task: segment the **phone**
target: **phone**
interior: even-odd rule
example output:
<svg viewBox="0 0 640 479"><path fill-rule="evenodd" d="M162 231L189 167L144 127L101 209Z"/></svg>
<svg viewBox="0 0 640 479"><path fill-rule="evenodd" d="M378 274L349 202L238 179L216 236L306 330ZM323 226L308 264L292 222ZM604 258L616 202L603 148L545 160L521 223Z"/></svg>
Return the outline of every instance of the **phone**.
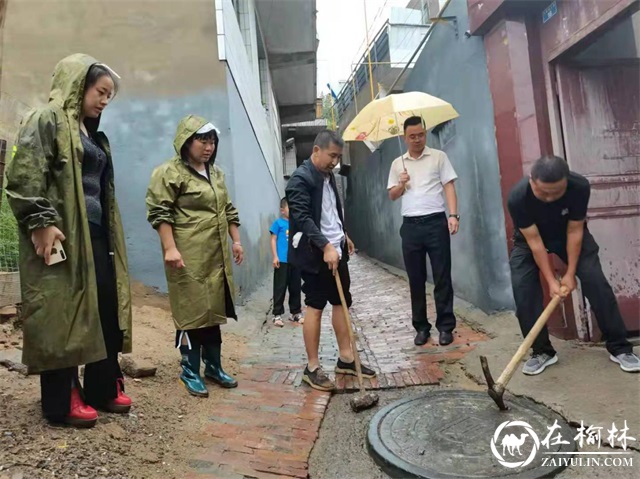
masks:
<svg viewBox="0 0 640 479"><path fill-rule="evenodd" d="M64 261L67 259L66 254L63 248L60 240L56 239L54 242L51 252L50 259L47 264L50 266Z"/></svg>

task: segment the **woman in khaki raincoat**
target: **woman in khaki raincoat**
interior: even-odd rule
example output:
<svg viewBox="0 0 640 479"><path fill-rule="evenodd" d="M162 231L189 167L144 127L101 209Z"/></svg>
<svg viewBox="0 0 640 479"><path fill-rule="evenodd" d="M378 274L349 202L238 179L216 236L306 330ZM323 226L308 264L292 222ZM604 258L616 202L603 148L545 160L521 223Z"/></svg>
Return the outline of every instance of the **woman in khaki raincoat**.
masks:
<svg viewBox="0 0 640 479"><path fill-rule="evenodd" d="M158 231L162 246L171 307L176 329L176 347L180 349L182 372L179 378L190 394L205 397L209 395L200 373L200 355L205 363L205 377L225 388L237 387L237 382L223 370L221 363L221 338L220 325L225 324L228 318L237 319L232 298L234 289L228 235L233 239L232 254L237 265L243 262L243 251L240 241L238 212L231 202L224 180L224 174L215 164L219 139L218 132L212 124L200 117L188 116L180 120L174 142L176 156L153 171L146 198L149 223Z"/></svg>
<svg viewBox="0 0 640 479"><path fill-rule="evenodd" d="M74 54L60 61L55 68L48 105L27 113L18 135L13 157L7 168L7 198L19 225L20 272L24 323L23 361L32 373L40 373L43 414L47 419L80 427L92 427L98 418L95 408L121 413L129 412L131 401L124 393L124 382L118 363L118 352L131 352L131 309L124 236L114 193L114 177L109 145L106 136L97 130L101 114L116 93L119 78L110 68L83 54ZM83 392L80 387L77 366L86 363ZM61 240L66 259L60 262L60 251L51 251L56 240Z"/></svg>

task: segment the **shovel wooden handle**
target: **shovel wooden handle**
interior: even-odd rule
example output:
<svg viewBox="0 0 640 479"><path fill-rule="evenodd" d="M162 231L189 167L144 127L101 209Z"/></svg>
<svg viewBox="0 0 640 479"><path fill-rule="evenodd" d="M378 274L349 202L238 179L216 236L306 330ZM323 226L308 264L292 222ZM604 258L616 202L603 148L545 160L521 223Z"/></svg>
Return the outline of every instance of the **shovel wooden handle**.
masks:
<svg viewBox="0 0 640 479"><path fill-rule="evenodd" d="M525 338L523 342L496 382L497 387L504 388L511 378L515 370L522 359L528 351L553 312L561 302L562 298L555 296L547 306Z"/></svg>
<svg viewBox="0 0 640 479"><path fill-rule="evenodd" d="M338 271L335 271L335 275L336 284L341 302L342 309L349 335L352 350L354 357L359 387L361 393L365 392L365 389L362 375L360 359L358 354L355 335L352 329L352 325L348 308L347 306L341 281Z"/></svg>

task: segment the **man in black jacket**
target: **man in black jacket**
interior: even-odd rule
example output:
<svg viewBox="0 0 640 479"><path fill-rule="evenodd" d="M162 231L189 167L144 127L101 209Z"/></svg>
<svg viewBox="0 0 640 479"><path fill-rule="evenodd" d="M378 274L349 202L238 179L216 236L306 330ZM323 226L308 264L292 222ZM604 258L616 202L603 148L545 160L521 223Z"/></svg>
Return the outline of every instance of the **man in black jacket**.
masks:
<svg viewBox="0 0 640 479"><path fill-rule="evenodd" d="M307 308L303 330L303 334L308 360L302 379L315 389L327 391L333 390L335 386L320 366L318 355L322 313L327 303L332 305L332 323L338 344L340 355L335 369L336 373L355 375L355 361L334 275L339 273L347 305L351 307L350 282L347 257L354 252L354 246L344 230L344 221L333 170L342 159L343 141L335 131L323 130L316 137L311 158L307 160L294 172L289 181L286 190L290 213L290 229L289 262L302 272L303 286ZM363 377L375 378L375 372L362 364Z"/></svg>

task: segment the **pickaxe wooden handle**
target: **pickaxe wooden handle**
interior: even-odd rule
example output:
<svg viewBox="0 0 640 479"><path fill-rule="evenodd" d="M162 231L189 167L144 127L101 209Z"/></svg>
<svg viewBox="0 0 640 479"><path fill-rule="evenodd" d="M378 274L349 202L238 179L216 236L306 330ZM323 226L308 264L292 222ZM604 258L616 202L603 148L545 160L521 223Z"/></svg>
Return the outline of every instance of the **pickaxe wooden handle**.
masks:
<svg viewBox="0 0 640 479"><path fill-rule="evenodd" d="M365 394L365 388L362 373L360 359L357 347L355 334L353 331L349 311L344 294L341 279L337 270L335 273L335 280L340 299L344 317L350 340L352 351L354 356L356 371L360 392Z"/></svg>
<svg viewBox="0 0 640 479"><path fill-rule="evenodd" d="M540 332L547 322L553 312L562 301L562 298L557 296L552 299L527 335L515 354L498 379L494 382L488 366L487 360L485 356L480 357L483 372L489 388L488 393L502 411L507 409L502 398L505 388L519 364L530 348Z"/></svg>

